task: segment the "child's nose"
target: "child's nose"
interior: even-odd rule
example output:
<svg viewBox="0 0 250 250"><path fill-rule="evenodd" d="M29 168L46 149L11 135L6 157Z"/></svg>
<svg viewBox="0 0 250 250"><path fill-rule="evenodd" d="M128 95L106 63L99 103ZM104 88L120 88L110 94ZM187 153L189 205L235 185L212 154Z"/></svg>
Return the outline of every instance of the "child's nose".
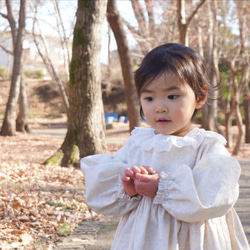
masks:
<svg viewBox="0 0 250 250"><path fill-rule="evenodd" d="M164 102L161 101L157 103L156 109L156 113L167 113L168 111L167 107Z"/></svg>

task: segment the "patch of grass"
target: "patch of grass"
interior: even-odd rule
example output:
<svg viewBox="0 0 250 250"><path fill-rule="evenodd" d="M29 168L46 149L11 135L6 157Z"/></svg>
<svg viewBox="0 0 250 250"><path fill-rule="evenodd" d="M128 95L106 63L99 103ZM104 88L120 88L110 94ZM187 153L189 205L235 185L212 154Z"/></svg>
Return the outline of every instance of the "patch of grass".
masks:
<svg viewBox="0 0 250 250"><path fill-rule="evenodd" d="M0 67L0 76L2 77L6 77L7 75L7 68L5 67Z"/></svg>
<svg viewBox="0 0 250 250"><path fill-rule="evenodd" d="M42 69L30 69L24 70L24 73L27 78L42 79L43 79L45 75L44 74L44 69L40 68Z"/></svg>
<svg viewBox="0 0 250 250"><path fill-rule="evenodd" d="M61 207L62 208L61 211L66 212L67 212L71 211L71 207L65 204L61 203L56 203L52 201L48 201L43 204L47 204L51 206L57 207Z"/></svg>
<svg viewBox="0 0 250 250"><path fill-rule="evenodd" d="M58 234L64 236L62 235L66 235L70 233L71 231L71 226L66 224L67 223L64 223L61 228L59 228L57 232Z"/></svg>
<svg viewBox="0 0 250 250"><path fill-rule="evenodd" d="M52 201L48 201L43 204L47 204L51 206L58 207L62 207L66 206L62 203L56 203Z"/></svg>
<svg viewBox="0 0 250 250"><path fill-rule="evenodd" d="M40 241L38 241L33 244L39 246L44 245L44 242Z"/></svg>

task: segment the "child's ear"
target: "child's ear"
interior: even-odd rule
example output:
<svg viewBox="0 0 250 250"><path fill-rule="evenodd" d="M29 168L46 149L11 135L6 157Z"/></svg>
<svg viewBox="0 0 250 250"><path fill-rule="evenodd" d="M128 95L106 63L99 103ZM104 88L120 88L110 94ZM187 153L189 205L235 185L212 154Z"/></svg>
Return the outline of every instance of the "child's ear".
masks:
<svg viewBox="0 0 250 250"><path fill-rule="evenodd" d="M206 93L207 94L203 97L202 98L198 97L197 100L196 109L199 109L203 107L207 100L207 97L208 89L206 86L204 89Z"/></svg>

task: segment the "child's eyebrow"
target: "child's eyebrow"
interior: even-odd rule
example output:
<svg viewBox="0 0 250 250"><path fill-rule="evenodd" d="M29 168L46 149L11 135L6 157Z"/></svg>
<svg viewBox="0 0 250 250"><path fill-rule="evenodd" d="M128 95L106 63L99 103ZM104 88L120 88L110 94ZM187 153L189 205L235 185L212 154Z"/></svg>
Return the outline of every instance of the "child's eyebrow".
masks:
<svg viewBox="0 0 250 250"><path fill-rule="evenodd" d="M166 91L167 92L168 91L177 90L181 89L177 86L173 85L174 86L171 86L167 88L166 88L162 91ZM151 89L144 88L141 93L151 93L155 91L153 90L149 90Z"/></svg>

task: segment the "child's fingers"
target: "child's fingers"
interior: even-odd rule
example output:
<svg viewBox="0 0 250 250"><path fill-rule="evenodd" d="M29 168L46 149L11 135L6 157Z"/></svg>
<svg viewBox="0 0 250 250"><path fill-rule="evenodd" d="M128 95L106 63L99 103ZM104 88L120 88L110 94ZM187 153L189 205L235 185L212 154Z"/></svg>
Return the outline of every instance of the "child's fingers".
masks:
<svg viewBox="0 0 250 250"><path fill-rule="evenodd" d="M129 177L124 175L124 176L121 177L122 182L128 182L132 179Z"/></svg>
<svg viewBox="0 0 250 250"><path fill-rule="evenodd" d="M139 173L135 174L135 177L137 181L142 182L149 182L151 180L151 176L147 174L142 174Z"/></svg>
<svg viewBox="0 0 250 250"><path fill-rule="evenodd" d="M134 166L132 166L131 170L135 173L133 174L140 173L141 173L141 171L140 167Z"/></svg>
<svg viewBox="0 0 250 250"><path fill-rule="evenodd" d="M143 166L140 167L141 172L139 173L144 174L148 175L148 173L147 169Z"/></svg>
<svg viewBox="0 0 250 250"><path fill-rule="evenodd" d="M144 166L143 164L143 168L147 170L148 174L152 174L151 175L157 172L152 168L148 166Z"/></svg>
<svg viewBox="0 0 250 250"><path fill-rule="evenodd" d="M131 169L133 170L135 174L138 173L144 174L148 174L148 170L143 166L137 167L139 166L133 166Z"/></svg>
<svg viewBox="0 0 250 250"><path fill-rule="evenodd" d="M134 174L135 174L133 170L129 168L127 168L127 170L126 168L124 172L125 176L127 176L133 178L134 178Z"/></svg>

